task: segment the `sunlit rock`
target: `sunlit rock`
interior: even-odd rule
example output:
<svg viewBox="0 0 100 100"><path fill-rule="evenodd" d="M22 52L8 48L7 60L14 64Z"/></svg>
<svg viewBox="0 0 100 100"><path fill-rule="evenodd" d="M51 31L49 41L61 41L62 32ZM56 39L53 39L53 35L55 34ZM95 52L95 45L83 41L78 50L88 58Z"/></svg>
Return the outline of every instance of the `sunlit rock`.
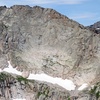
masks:
<svg viewBox="0 0 100 100"><path fill-rule="evenodd" d="M100 39L99 34L96 34L95 31L91 31L87 28L80 24L74 21L52 9L44 8L38 6L32 7L21 5L15 5L9 8L4 7L0 7L0 70L2 73L2 70L13 74L21 75L25 78L20 77L26 81L25 77L30 77L29 74L40 74L44 73L47 75L57 79L58 85L60 84L60 81L63 82L63 86L67 85L64 82L69 80L70 84L72 84L74 88L71 89L73 94L75 86L78 87L84 84L85 83L89 84L90 86L100 82ZM64 97L61 96L61 99L57 93L56 93L55 97L52 97L52 100L55 99L55 100L60 99L64 100ZM38 99L45 99L44 94L40 93L42 95L39 95ZM8 65L8 61L10 61L9 66ZM50 91L49 96L52 94L53 95ZM13 67L10 66L11 63ZM8 93L8 90L5 92ZM21 95L18 96L21 98ZM73 96L72 94L72 98L74 98ZM49 100L48 97L47 100Z"/></svg>
<svg viewBox="0 0 100 100"><path fill-rule="evenodd" d="M27 71L23 72L22 73L22 77L27 78L29 77L29 72Z"/></svg>

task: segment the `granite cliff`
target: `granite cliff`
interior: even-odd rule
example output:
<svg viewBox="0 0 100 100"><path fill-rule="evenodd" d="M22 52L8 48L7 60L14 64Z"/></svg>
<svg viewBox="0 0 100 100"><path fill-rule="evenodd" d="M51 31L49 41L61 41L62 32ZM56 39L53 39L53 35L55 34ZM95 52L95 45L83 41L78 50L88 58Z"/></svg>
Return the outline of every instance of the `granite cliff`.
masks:
<svg viewBox="0 0 100 100"><path fill-rule="evenodd" d="M0 8L0 68L3 69L9 64L6 62L10 61L12 66L17 68L17 70L22 71L24 74L25 72L32 73L45 73L51 76L56 77L60 77L64 79L69 79L71 80L76 84L74 85L79 86L83 84L83 83L87 83L90 87L97 84L100 80L100 34L97 34L93 31L74 21L52 9L39 7L39 6L30 7L28 6L15 5L7 9L5 6L1 7ZM58 96L56 94L60 92L56 90L53 90L57 93L52 95L54 95L58 97L53 99L43 99L43 98L38 100L65 100L66 100L64 95L65 93L67 98L69 93L63 91L64 92L61 96L63 96L62 99L58 98L60 95ZM76 99L79 100L93 100L93 97L92 99L87 97L88 98L82 99ZM37 100L39 99L26 99L29 100ZM40 86L38 82L34 84L37 84ZM46 82L45 84L49 86ZM57 89L59 88L58 86Z"/></svg>

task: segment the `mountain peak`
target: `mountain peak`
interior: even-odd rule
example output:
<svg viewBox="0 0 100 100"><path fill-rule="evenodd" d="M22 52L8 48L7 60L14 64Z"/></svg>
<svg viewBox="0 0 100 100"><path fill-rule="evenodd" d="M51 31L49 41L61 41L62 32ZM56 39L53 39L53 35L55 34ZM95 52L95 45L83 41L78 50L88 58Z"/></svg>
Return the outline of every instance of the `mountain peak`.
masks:
<svg viewBox="0 0 100 100"><path fill-rule="evenodd" d="M65 79L69 79L73 81L76 86L80 86L85 83L90 84L88 85L95 84L99 81L100 81L100 60L99 62L100 56L100 40L98 36L98 34L95 34L91 31L87 29L82 25L74 21L54 10L49 8L44 8L37 6L32 7L28 6L20 5L15 5L9 8L3 7L1 7L0 14L0 65L1 63L0 68L2 69L6 67L7 67L8 61L10 61L12 66L19 70L23 72L28 71L28 73L38 74L39 73L44 73L49 75L53 77L57 77Z"/></svg>

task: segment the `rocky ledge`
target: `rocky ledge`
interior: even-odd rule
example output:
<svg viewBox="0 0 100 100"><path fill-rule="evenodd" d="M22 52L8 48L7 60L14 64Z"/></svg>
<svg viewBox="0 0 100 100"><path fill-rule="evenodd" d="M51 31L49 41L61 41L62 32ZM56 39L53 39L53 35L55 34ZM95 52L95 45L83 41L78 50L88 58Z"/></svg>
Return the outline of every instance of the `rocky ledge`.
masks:
<svg viewBox="0 0 100 100"><path fill-rule="evenodd" d="M56 85L48 84L50 83L41 82L33 80L29 80L25 78L24 78L21 76L17 76L13 74L4 73L0 73L0 100L100 100L100 93L99 95L100 91L100 83L98 83L93 87L89 89L85 89L84 91L79 91L81 92L75 93L78 91L70 91L70 92L65 90L61 88Z"/></svg>

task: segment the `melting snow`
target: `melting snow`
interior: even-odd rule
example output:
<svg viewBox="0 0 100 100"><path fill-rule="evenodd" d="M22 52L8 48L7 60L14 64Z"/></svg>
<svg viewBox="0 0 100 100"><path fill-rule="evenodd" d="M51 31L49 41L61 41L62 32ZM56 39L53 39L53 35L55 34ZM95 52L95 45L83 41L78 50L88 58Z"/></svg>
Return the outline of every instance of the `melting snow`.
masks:
<svg viewBox="0 0 100 100"><path fill-rule="evenodd" d="M44 74L37 74L33 75L35 74L30 74L28 78L29 79L33 79L41 81L45 81L53 84L57 84L68 90L74 90L76 86L74 84L71 80L66 79L64 80L61 78L56 78L58 77L54 78L52 77L43 73Z"/></svg>
<svg viewBox="0 0 100 100"><path fill-rule="evenodd" d="M85 83L83 85L78 88L78 90L82 90L88 87L88 85L89 84Z"/></svg>
<svg viewBox="0 0 100 100"><path fill-rule="evenodd" d="M76 87L74 83L70 80L66 79L65 80L61 78L56 78L58 77L55 78L43 73L41 74L30 74L28 78L28 79L35 80L43 81L48 82L53 84L57 84L62 87L66 89L67 90L75 90L75 86ZM22 72L18 71L17 69L12 67L9 61L8 62L9 65L8 68L6 68L3 70L0 69L0 72L5 71L9 73L17 74L18 75L22 75ZM78 90L82 90L87 87L87 84L86 83L84 84L80 87L79 86ZM13 99L16 100L26 100L24 99Z"/></svg>
<svg viewBox="0 0 100 100"><path fill-rule="evenodd" d="M96 28L98 31L100 28Z"/></svg>
<svg viewBox="0 0 100 100"><path fill-rule="evenodd" d="M15 100L27 100L25 99L12 99Z"/></svg>
<svg viewBox="0 0 100 100"><path fill-rule="evenodd" d="M9 63L8 68L6 68L2 71L6 71L6 72L15 74L20 75L23 73L17 70L15 69L17 68L13 68L8 60L8 65Z"/></svg>

